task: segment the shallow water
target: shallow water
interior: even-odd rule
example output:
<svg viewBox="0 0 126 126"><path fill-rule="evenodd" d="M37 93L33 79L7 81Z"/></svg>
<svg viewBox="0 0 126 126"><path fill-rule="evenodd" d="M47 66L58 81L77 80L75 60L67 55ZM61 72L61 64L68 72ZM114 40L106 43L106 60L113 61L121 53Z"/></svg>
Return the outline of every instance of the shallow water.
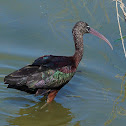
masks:
<svg viewBox="0 0 126 126"><path fill-rule="evenodd" d="M120 39L119 41L115 41L120 38L117 24L115 7L115 3L110 0L105 1L103 0L90 0L86 1L82 0L62 0L64 1L55 0L51 1L47 0L25 0L19 1L11 0L1 0L0 3L0 58L0 123L1 126L9 125L24 126L66 126L104 126L102 125L111 126L123 126L126 122L126 60L125 60ZM61 55L72 55L74 52L74 45L71 30L75 23L80 20L88 22L89 25L107 37L113 45L114 49L113 52L105 42L94 36L89 34L84 36L84 55L82 60L75 75L72 79L58 94L54 101L49 105L43 109L39 109L45 103L45 99L40 96L36 97L30 94L13 89L7 89L3 82L4 76L24 66L33 62L36 58L46 54ZM121 20L122 31L125 36L126 30L124 27L126 26L126 22ZM120 11L121 16L123 17L123 15Z"/></svg>

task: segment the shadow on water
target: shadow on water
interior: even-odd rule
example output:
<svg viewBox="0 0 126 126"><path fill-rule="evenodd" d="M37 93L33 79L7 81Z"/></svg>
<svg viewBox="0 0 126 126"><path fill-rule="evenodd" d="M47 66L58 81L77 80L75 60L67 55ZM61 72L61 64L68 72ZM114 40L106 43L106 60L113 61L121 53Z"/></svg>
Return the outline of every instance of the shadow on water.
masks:
<svg viewBox="0 0 126 126"><path fill-rule="evenodd" d="M16 125L20 126L24 125L28 126L32 125L43 126L47 126L66 125L70 123L73 117L72 116L70 111L68 110L70 109L65 108L60 104L55 102L54 100L53 102L44 108L42 110L41 108L43 104L43 102L39 102L33 106L31 107L25 108L21 108L17 114L18 116L19 117L8 119L9 124L12 125Z"/></svg>

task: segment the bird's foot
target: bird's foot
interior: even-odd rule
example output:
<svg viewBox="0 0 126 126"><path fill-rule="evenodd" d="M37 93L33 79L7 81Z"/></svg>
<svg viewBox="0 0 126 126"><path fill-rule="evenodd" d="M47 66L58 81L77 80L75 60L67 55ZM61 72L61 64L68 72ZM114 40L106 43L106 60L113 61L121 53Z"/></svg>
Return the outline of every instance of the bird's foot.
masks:
<svg viewBox="0 0 126 126"><path fill-rule="evenodd" d="M41 109L45 108L48 104L49 103L45 103L40 109Z"/></svg>

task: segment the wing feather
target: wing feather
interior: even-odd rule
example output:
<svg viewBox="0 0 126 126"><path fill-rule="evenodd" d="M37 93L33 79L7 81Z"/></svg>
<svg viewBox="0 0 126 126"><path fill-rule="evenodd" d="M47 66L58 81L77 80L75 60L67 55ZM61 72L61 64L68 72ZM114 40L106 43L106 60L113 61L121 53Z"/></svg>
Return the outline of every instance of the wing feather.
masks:
<svg viewBox="0 0 126 126"><path fill-rule="evenodd" d="M27 89L48 89L61 88L65 84L73 77L74 73L74 70L72 73L72 66L74 62L73 62L72 58L68 57L58 56L47 55L49 56L44 56L39 58L34 61L32 65L29 65L22 68L10 74L4 78L4 82L10 85L7 87L19 87L23 86L28 88ZM62 72L67 69L67 73ZM14 85L16 86L11 86ZM62 71L60 70L62 69Z"/></svg>

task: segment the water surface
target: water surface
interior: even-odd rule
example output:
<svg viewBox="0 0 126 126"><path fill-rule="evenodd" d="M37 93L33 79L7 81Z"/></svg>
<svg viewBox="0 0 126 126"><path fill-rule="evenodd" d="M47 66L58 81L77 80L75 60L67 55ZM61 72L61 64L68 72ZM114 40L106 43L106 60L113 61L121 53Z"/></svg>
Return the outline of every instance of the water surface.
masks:
<svg viewBox="0 0 126 126"><path fill-rule="evenodd" d="M115 3L110 0L105 1L103 0L77 0L61 0L63 1L55 0L52 1L48 0L25 0L19 1L11 0L1 0L0 5L0 60L0 124L2 126L8 125L25 126L66 126L104 126L102 125L111 126L123 126L126 122L126 71L126 60L125 60L122 48L121 41L115 41L120 37L116 18ZM114 48L113 52L105 42L94 36L89 34L84 36L84 55L82 60L75 75L72 79L58 94L54 101L48 106L41 110L41 106L45 103L45 98L38 96L37 98L33 95L13 89L7 89L3 82L4 76L28 64L31 64L36 58L46 54L61 55L73 55L74 51L74 45L71 32L74 25L79 20L88 22L87 23L92 27L106 36L110 41ZM123 20L121 20L122 31L125 36L126 30L124 28L126 24ZM123 17L123 15L120 10L121 17Z"/></svg>

